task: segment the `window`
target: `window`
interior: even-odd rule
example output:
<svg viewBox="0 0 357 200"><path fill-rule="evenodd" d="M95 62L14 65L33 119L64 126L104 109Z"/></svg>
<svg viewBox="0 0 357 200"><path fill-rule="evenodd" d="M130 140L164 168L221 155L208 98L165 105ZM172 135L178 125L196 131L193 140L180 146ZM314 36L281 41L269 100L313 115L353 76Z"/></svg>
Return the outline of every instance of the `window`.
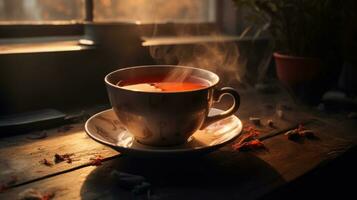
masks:
<svg viewBox="0 0 357 200"><path fill-rule="evenodd" d="M84 7L85 1L83 0L0 0L0 24L39 24L52 22L61 23L73 23L83 21L85 15L85 11Z"/></svg>
<svg viewBox="0 0 357 200"><path fill-rule="evenodd" d="M177 23L212 23L216 21L216 0L182 0L178 1L174 0L0 0L0 39L15 38L42 37L65 36L71 36L75 35L79 36L85 34L83 23L113 23L154 24Z"/></svg>
<svg viewBox="0 0 357 200"><path fill-rule="evenodd" d="M40 41L40 47L35 49L43 49L46 42L54 42L57 46L59 41L66 41L70 40L74 43L85 34L84 22L89 22L102 24L109 23L113 23L154 24L177 23L210 23L215 22L216 16L216 0L182 0L178 1L174 0L0 0L0 53L19 52L27 52L32 50L23 50L23 45L18 44L35 45ZM72 46L67 49L84 49ZM77 36L77 39L72 40L73 36ZM35 40L32 38L41 38ZM56 48L52 48L54 52Z"/></svg>
<svg viewBox="0 0 357 200"><path fill-rule="evenodd" d="M0 0L0 24L32 24L55 23L82 23L88 15L93 14L94 22L127 22L155 23L178 22L193 23L202 22L215 22L215 0L182 0L178 1L174 0Z"/></svg>
<svg viewBox="0 0 357 200"><path fill-rule="evenodd" d="M151 23L181 22L186 23L213 22L215 21L215 0L178 0L180 1L172 0L94 0L94 22L128 22Z"/></svg>

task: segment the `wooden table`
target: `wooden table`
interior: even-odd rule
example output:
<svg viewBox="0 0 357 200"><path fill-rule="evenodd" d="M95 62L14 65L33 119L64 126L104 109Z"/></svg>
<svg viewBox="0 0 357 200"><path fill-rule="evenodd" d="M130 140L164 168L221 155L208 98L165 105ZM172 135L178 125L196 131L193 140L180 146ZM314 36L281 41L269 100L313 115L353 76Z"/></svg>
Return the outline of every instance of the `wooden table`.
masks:
<svg viewBox="0 0 357 200"><path fill-rule="evenodd" d="M33 189L43 194L54 194L53 199L182 199L255 199L260 198L293 181L311 171L319 168L355 146L357 141L357 135L355 131L357 127L356 119L349 119L345 114L337 114L331 115L320 113L315 110L295 105L288 95L281 93L265 94L251 90L241 91L242 99L242 105L236 115L243 121L244 125L250 124L249 117L260 117L263 125L256 127L263 133L259 136L266 147L266 150L241 152L233 150L231 145L239 139L215 152L200 157L188 158L168 158L164 159L150 158L133 158L119 153L90 139L83 130L83 123L71 124L45 131L48 137L37 139L33 138L34 133L4 138L0 138L0 180L1 188L0 199L16 199L25 191ZM150 192L136 195L129 189L121 187L118 183L117 172L124 172L143 176L151 185ZM305 122L305 127L314 130L318 138L314 140L305 139L297 142L289 140L283 133L297 127L301 122ZM71 163L63 162L49 166L39 163L44 159L51 161L55 154L73 154ZM91 159L100 156L104 159L101 166L94 166ZM266 125L268 119L272 119L276 127L272 128ZM281 119L276 113L277 108L283 110L284 115Z"/></svg>

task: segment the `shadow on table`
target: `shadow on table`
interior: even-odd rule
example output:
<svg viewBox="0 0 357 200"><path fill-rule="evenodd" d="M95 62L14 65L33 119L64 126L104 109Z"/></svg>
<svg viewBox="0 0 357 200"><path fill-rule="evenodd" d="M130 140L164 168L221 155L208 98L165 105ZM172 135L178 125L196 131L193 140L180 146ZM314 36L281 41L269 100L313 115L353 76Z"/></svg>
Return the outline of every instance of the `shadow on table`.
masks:
<svg viewBox="0 0 357 200"><path fill-rule="evenodd" d="M118 178L113 176L113 170L144 176L148 182L152 184L151 195L151 199L189 199L257 199L285 182L277 171L267 163L250 153L241 153L221 150L202 157L182 158L132 158L124 155L118 159L108 162L94 170L89 174L81 189L81 195L82 199L133 199L134 197L130 190L121 188L118 184ZM146 193L136 199L147 199Z"/></svg>

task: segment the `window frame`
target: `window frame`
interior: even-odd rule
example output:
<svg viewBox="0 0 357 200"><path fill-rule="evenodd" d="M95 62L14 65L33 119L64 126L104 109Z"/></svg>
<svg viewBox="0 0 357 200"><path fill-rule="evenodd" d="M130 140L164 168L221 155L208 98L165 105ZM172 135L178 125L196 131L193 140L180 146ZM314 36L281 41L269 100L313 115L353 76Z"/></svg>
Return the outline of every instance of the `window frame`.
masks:
<svg viewBox="0 0 357 200"><path fill-rule="evenodd" d="M7 38L12 39L16 38L35 37L42 37L61 36L65 36L84 35L84 28L83 24L77 23L79 24L18 24L0 25L0 39L5 39Z"/></svg>

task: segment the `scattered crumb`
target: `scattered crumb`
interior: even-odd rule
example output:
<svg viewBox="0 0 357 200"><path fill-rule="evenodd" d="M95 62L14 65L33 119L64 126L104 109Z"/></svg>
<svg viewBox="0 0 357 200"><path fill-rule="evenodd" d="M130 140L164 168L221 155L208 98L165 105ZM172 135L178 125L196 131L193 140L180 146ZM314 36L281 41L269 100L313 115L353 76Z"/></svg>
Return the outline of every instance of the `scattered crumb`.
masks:
<svg viewBox="0 0 357 200"><path fill-rule="evenodd" d="M72 160L71 156L75 155L73 153L71 154L64 154L60 155L56 153L54 156L54 161L56 164L61 162L66 161L68 163L72 163L73 160Z"/></svg>
<svg viewBox="0 0 357 200"><path fill-rule="evenodd" d="M271 119L270 118L267 122L267 125L272 128L275 128L275 125L273 120Z"/></svg>
<svg viewBox="0 0 357 200"><path fill-rule="evenodd" d="M31 134L26 137L28 139L42 139L47 137L47 132L45 131L41 131L39 132L35 132Z"/></svg>
<svg viewBox="0 0 357 200"><path fill-rule="evenodd" d="M49 161L45 158L41 160L40 159L39 163L50 167L54 165L53 164L51 161Z"/></svg>

